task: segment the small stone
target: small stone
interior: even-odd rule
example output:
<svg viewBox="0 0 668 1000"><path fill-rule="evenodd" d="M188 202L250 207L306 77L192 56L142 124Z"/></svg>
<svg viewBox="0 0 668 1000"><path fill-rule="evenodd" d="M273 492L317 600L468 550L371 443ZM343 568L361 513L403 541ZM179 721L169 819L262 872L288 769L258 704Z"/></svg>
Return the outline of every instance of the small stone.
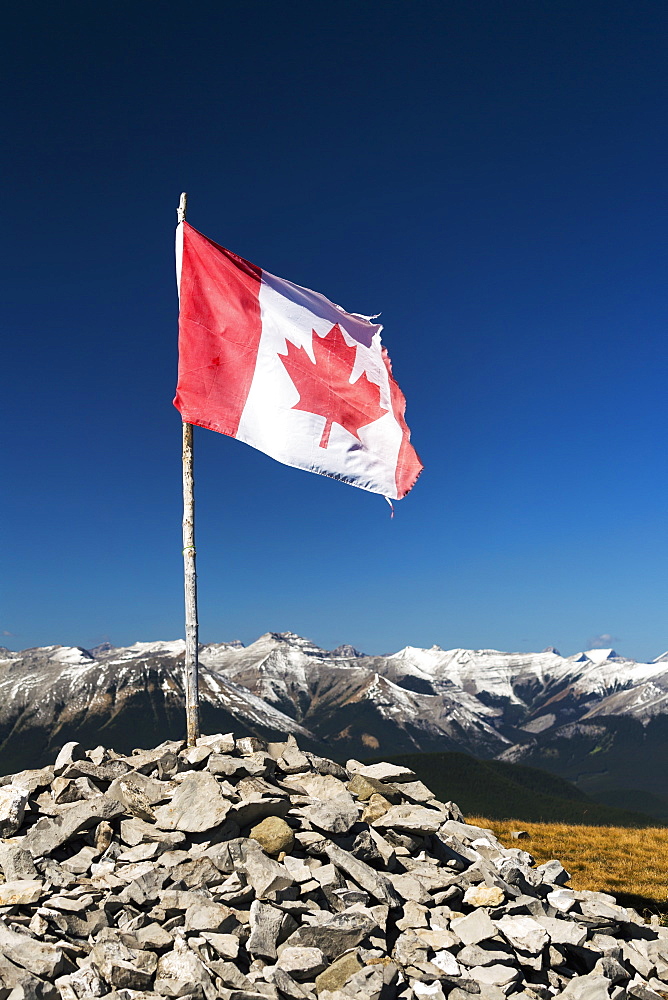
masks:
<svg viewBox="0 0 668 1000"><path fill-rule="evenodd" d="M98 854L103 854L108 848L112 841L114 832L111 824L107 821L101 821L96 828L94 837L95 841L95 847Z"/></svg>
<svg viewBox="0 0 668 1000"><path fill-rule="evenodd" d="M443 823L442 832L443 835L456 837L466 843L470 843L477 839L483 838L492 846L496 847L503 851L504 849L498 840L490 829L480 827L460 821L450 820ZM513 852L518 849L505 849L506 855L513 856ZM525 852L520 852L528 856Z"/></svg>
<svg viewBox="0 0 668 1000"><path fill-rule="evenodd" d="M186 993L195 993L202 997L202 986L211 987L212 985L210 977L201 961L182 939L176 938L173 950L161 956L157 963L154 986L155 991L160 995L185 998Z"/></svg>
<svg viewBox="0 0 668 1000"><path fill-rule="evenodd" d="M102 764L108 757L108 752L104 746L100 745L92 750L85 751L85 755L90 761L96 765Z"/></svg>
<svg viewBox="0 0 668 1000"><path fill-rule="evenodd" d="M11 838L20 828L23 820L28 799L28 790L12 783L0 787L0 838Z"/></svg>
<svg viewBox="0 0 668 1000"><path fill-rule="evenodd" d="M372 824L386 814L391 807L391 803L382 794L374 793L370 797L360 817L363 823Z"/></svg>
<svg viewBox="0 0 668 1000"><path fill-rule="evenodd" d="M341 765L330 759L321 757L309 752L305 753L313 769L318 773L323 775L329 774L345 782L348 780L349 776L345 768Z"/></svg>
<svg viewBox="0 0 668 1000"><path fill-rule="evenodd" d="M372 824L376 828L384 829L388 828L424 834L437 832L443 823L443 815L440 811L422 806L409 804L393 806L381 817Z"/></svg>
<svg viewBox="0 0 668 1000"><path fill-rule="evenodd" d="M568 920L551 918L543 914L539 914L534 918L547 930L552 944L558 945L565 944L577 947L583 946L587 940L588 932L587 927L573 920Z"/></svg>
<svg viewBox="0 0 668 1000"><path fill-rule="evenodd" d="M510 831L510 835L511 839L517 840L524 839L531 839L530 835L527 831L521 830L517 830L513 831Z"/></svg>
<svg viewBox="0 0 668 1000"><path fill-rule="evenodd" d="M361 766L357 769L357 773L367 778L373 778L383 782L395 782L410 781L416 778L415 772L404 766L384 762L371 765Z"/></svg>
<svg viewBox="0 0 668 1000"><path fill-rule="evenodd" d="M351 951L332 962L330 966L318 975L315 980L316 990L319 995L326 990L333 991L341 988L351 976L363 968L356 951Z"/></svg>
<svg viewBox="0 0 668 1000"><path fill-rule="evenodd" d="M355 947L377 927L377 921L367 914L350 910L333 916L328 915L322 923L317 925L303 925L288 938L289 945L293 946L318 948L331 960L337 958L343 953Z"/></svg>
<svg viewBox="0 0 668 1000"><path fill-rule="evenodd" d="M227 778L233 779L239 776L247 775L248 771L245 760L241 759L225 754L212 753L207 762L207 770L213 774L221 775Z"/></svg>
<svg viewBox="0 0 668 1000"><path fill-rule="evenodd" d="M476 944L483 940L493 937L498 932L495 925L485 910L477 909L468 915L451 921L451 929L465 945Z"/></svg>
<svg viewBox="0 0 668 1000"><path fill-rule="evenodd" d="M235 741L232 733L226 734L217 734L209 736L200 736L196 742L197 747L204 746L209 748L214 752L218 754L226 754L234 752L235 746Z"/></svg>
<svg viewBox="0 0 668 1000"><path fill-rule="evenodd" d="M538 954L549 941L549 936L547 930L533 918L528 916L505 916L496 922L498 928L511 945L533 954Z"/></svg>
<svg viewBox="0 0 668 1000"><path fill-rule="evenodd" d="M253 984L249 978L242 973L238 966L231 962L217 962L214 964L209 962L209 968L213 970L224 986L231 989L246 990L252 989Z"/></svg>
<svg viewBox="0 0 668 1000"><path fill-rule="evenodd" d="M154 922L150 922L133 931L131 937L136 942L136 946L142 949L147 948L153 950L164 949L173 945L173 937L162 927L158 924ZM121 933L121 939L125 944L132 945L130 940L124 940L124 935Z"/></svg>
<svg viewBox="0 0 668 1000"><path fill-rule="evenodd" d="M570 980L560 995L563 1000L608 1000L610 981L605 976L596 974L589 974L576 976Z"/></svg>
<svg viewBox="0 0 668 1000"><path fill-rule="evenodd" d="M380 794L391 803L398 804L401 800L401 795L392 785L382 782L376 778L366 777L357 772L347 784L348 791L360 800L365 801L369 800L373 794Z"/></svg>
<svg viewBox="0 0 668 1000"><path fill-rule="evenodd" d="M294 879L283 865L265 856L258 848L255 852L249 852L243 866L243 870L246 875L258 898L262 898L268 893L282 890L294 884Z"/></svg>
<svg viewBox="0 0 668 1000"><path fill-rule="evenodd" d="M265 743L261 740L255 737L243 737L235 740L235 748L237 752L243 756L250 756L265 749Z"/></svg>
<svg viewBox="0 0 668 1000"><path fill-rule="evenodd" d="M43 891L43 882L36 880L14 880L0 884L0 906L4 906L25 905L37 902L41 898Z"/></svg>
<svg viewBox="0 0 668 1000"><path fill-rule="evenodd" d="M572 878L559 861L553 859L542 864L535 869L544 883L562 886Z"/></svg>
<svg viewBox="0 0 668 1000"><path fill-rule="evenodd" d="M343 878L336 868L333 864L326 864L312 869L311 873L313 878L323 887L336 888L341 887L345 884Z"/></svg>
<svg viewBox="0 0 668 1000"><path fill-rule="evenodd" d="M15 844L5 843L0 845L0 866L7 881L27 879L28 880L37 879L39 875L29 852Z"/></svg>
<svg viewBox="0 0 668 1000"><path fill-rule="evenodd" d="M84 846L80 851L61 863L61 868L74 874L83 874L89 870L94 858L97 857L97 852L95 847Z"/></svg>
<svg viewBox="0 0 668 1000"><path fill-rule="evenodd" d="M476 886L470 886L466 891L463 898L464 903L474 907L494 907L502 904L505 897L503 890L501 888L493 886L478 885Z"/></svg>
<svg viewBox="0 0 668 1000"><path fill-rule="evenodd" d="M113 782L111 786L112 792L127 808L132 815L149 822L154 822L156 818L150 799L140 784L130 778L121 778Z"/></svg>
<svg viewBox="0 0 668 1000"><path fill-rule="evenodd" d="M323 971L327 966L327 960L320 948L306 947L284 947L278 959L277 965L297 980L310 980ZM358 961L357 968L362 968Z"/></svg>
<svg viewBox="0 0 668 1000"><path fill-rule="evenodd" d="M135 846L141 843L154 841L160 844L173 846L183 843L186 839L184 833L177 831L164 831L134 816L132 819L122 820L120 826L120 838L123 843L131 846Z"/></svg>
<svg viewBox="0 0 668 1000"><path fill-rule="evenodd" d="M396 940L392 952L392 957L399 967L404 968L418 964L427 960L427 946L419 938L416 932L410 929L401 933Z"/></svg>
<svg viewBox="0 0 668 1000"><path fill-rule="evenodd" d="M403 915L396 923L397 928L401 931L409 929L420 928L427 928L428 924L427 919L427 915L428 911L427 907L410 900L405 903L403 910Z"/></svg>
<svg viewBox="0 0 668 1000"><path fill-rule="evenodd" d="M459 945L459 940L453 932L442 928L429 929L418 927L416 933L419 941L435 951L454 948Z"/></svg>
<svg viewBox="0 0 668 1000"><path fill-rule="evenodd" d="M250 908L250 928L251 932L246 945L248 951L251 955L269 959L275 959L277 955L276 946L284 915L282 911L268 904L263 904L258 900L254 900Z"/></svg>
<svg viewBox="0 0 668 1000"><path fill-rule="evenodd" d="M327 840L324 845L324 851L331 862L381 903L386 903L393 907L401 904L401 898L387 877L377 872L368 865L354 857L349 852Z"/></svg>
<svg viewBox="0 0 668 1000"><path fill-rule="evenodd" d="M236 934L224 933L202 932L202 936L215 950L224 960L236 960L238 956L240 944L239 938Z"/></svg>
<svg viewBox="0 0 668 1000"><path fill-rule="evenodd" d="M156 842L144 842L121 852L116 859L118 863L134 863L150 859L154 857L160 852L161 846Z"/></svg>
<svg viewBox="0 0 668 1000"><path fill-rule="evenodd" d="M294 978L279 965L267 967L263 970L267 979L278 989L282 997L286 997L290 1000L309 1000L313 995L310 988L301 986Z"/></svg>
<svg viewBox="0 0 668 1000"><path fill-rule="evenodd" d="M402 781L396 793L412 802L436 805L436 801L433 792L420 780L413 781Z"/></svg>
<svg viewBox="0 0 668 1000"><path fill-rule="evenodd" d="M64 812L52 818L43 817L29 831L24 840L24 845L34 857L48 855L56 848L64 844L82 830L97 824L101 820L110 820L122 814L125 808L117 801L101 794L95 798L68 806Z"/></svg>
<svg viewBox="0 0 668 1000"><path fill-rule="evenodd" d="M473 980L484 986L497 986L502 987L511 983L520 978L520 971L516 968L505 964L503 965L496 965L480 966L469 969L469 974Z"/></svg>
<svg viewBox="0 0 668 1000"><path fill-rule="evenodd" d="M307 755L300 751L296 743L293 745L288 744L277 760L277 766L280 771L287 774L294 774L305 771L310 770L311 765ZM288 739L295 739L291 737Z"/></svg>
<svg viewBox="0 0 668 1000"><path fill-rule="evenodd" d="M289 873L297 883L304 883L310 881L312 877L311 870L303 860L288 855L283 858L282 863Z"/></svg>
<svg viewBox="0 0 668 1000"><path fill-rule="evenodd" d="M319 829L336 834L346 834L358 820L359 810L351 795L347 793L336 796L326 801L320 800L303 808L303 813L310 823Z"/></svg>
<svg viewBox="0 0 668 1000"><path fill-rule="evenodd" d="M270 855L276 855L282 852L290 853L294 844L294 834L291 828L281 817L271 816L266 818L250 830L249 837L258 842L263 849Z"/></svg>
<svg viewBox="0 0 668 1000"><path fill-rule="evenodd" d="M602 975L613 983L625 982L629 980L630 976L629 972L615 959L609 956L603 956L597 960L593 970L593 974Z"/></svg>
<svg viewBox="0 0 668 1000"><path fill-rule="evenodd" d="M463 965L469 967L483 966L497 964L515 964L515 956L511 950L501 950L502 946L495 941L489 941L483 945L467 945L458 952L457 959Z"/></svg>
<svg viewBox="0 0 668 1000"><path fill-rule="evenodd" d="M344 782L330 775L315 774L311 770L301 774L296 774L288 778L283 778L283 783L293 789L298 793L301 792L313 799L321 799L324 803L338 795L345 795L350 794Z"/></svg>
<svg viewBox="0 0 668 1000"><path fill-rule="evenodd" d="M57 777L75 761L84 759L84 752L79 743L74 740L65 744L58 753L54 766L54 773Z"/></svg>
<svg viewBox="0 0 668 1000"><path fill-rule="evenodd" d="M388 877L394 888L402 899L407 901L409 900L418 903L427 903L431 901L431 897L429 892L419 879L410 874L398 874L390 873Z"/></svg>
<svg viewBox="0 0 668 1000"><path fill-rule="evenodd" d="M413 995L416 1000L445 1000L445 996L440 982L436 981L432 983L428 983L417 981L413 983Z"/></svg>
<svg viewBox="0 0 668 1000"><path fill-rule="evenodd" d="M204 745L200 745L198 746L190 747L181 753L181 758L193 768L197 768L197 766L207 760L212 752L212 748Z"/></svg>
<svg viewBox="0 0 668 1000"><path fill-rule="evenodd" d="M431 960L431 964L435 965L439 969L446 975L451 976L458 976L462 973L460 967L454 956L448 950L442 950L437 952Z"/></svg>
<svg viewBox="0 0 668 1000"><path fill-rule="evenodd" d="M558 889L548 893L547 898L548 903L556 909L562 912L568 912L574 907L577 901L574 892L569 889Z"/></svg>
<svg viewBox="0 0 668 1000"><path fill-rule="evenodd" d="M179 785L170 802L155 809L155 822L158 827L166 831L203 832L223 824L230 809L230 803L223 796L219 785L214 776L206 771L196 771L187 775Z"/></svg>
<svg viewBox="0 0 668 1000"><path fill-rule="evenodd" d="M363 998L370 1000L380 1000L384 985L383 972L382 968L376 965L364 967L348 979L344 987L343 992L356 1000Z"/></svg>
<svg viewBox="0 0 668 1000"><path fill-rule="evenodd" d="M236 915L228 906L205 897L197 897L188 905L185 916L185 931L229 932L237 926L238 922ZM195 893L182 893L192 899Z"/></svg>

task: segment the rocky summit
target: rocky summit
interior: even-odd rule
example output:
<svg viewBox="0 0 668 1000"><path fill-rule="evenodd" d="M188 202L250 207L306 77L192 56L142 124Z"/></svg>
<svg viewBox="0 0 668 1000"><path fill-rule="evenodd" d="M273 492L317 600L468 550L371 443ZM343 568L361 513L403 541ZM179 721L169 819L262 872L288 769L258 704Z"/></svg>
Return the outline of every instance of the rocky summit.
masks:
<svg viewBox="0 0 668 1000"><path fill-rule="evenodd" d="M565 997L569 1000L664 1000L668 995L668 928L651 925L607 894L568 889L569 876L557 859L537 867L527 850L503 847L489 830L468 825L453 802L441 803L406 766L349 762L344 766L300 748L293 736L276 743L228 734L201 737L194 748L177 741L123 755L101 747L85 751L76 742L64 745L53 765L4 777L0 786L0 1000L54 1000L179 998L193 1000L450 1000Z"/></svg>

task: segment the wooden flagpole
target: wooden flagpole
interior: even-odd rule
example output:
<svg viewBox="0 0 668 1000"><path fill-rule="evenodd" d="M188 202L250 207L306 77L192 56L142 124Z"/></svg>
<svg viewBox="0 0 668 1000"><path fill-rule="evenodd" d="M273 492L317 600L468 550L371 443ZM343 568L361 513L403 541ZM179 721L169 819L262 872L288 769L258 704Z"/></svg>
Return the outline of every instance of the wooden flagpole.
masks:
<svg viewBox="0 0 668 1000"><path fill-rule="evenodd" d="M195 507L194 494L193 425L183 421L182 467L183 471L183 549L184 571L185 623L185 657L184 661L186 705L187 741L188 746L194 746L199 735L198 649L197 587L196 578L196 556L194 522ZM186 217L187 195L184 191L181 195L176 220L181 223Z"/></svg>

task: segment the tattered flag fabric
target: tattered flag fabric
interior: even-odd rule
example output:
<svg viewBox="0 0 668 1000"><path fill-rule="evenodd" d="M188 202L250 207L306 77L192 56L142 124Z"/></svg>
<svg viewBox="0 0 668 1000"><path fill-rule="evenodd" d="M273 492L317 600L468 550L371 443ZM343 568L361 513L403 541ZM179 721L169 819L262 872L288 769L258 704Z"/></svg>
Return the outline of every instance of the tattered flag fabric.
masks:
<svg viewBox="0 0 668 1000"><path fill-rule="evenodd" d="M390 360L380 338L381 326L360 315L348 313L318 293L272 275L223 248L183 221L177 228L177 275L180 292L178 385L174 402L184 421L237 438L286 465L328 476L393 499L400 499L410 491L422 469L404 418L405 400L392 375Z"/></svg>

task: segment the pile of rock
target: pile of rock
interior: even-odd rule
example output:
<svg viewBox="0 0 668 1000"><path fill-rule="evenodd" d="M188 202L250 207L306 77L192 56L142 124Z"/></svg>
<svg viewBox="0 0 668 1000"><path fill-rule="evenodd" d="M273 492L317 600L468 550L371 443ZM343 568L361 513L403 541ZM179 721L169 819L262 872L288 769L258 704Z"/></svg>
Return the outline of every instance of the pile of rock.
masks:
<svg viewBox="0 0 668 1000"><path fill-rule="evenodd" d="M520 997L543 1000L559 995L574 1000L667 999L668 929L650 925L606 894L565 889L569 876L556 860L536 867L526 850L504 848L490 831L465 824L456 805L439 803L410 770L390 764L363 765L353 759L343 766L299 749L292 738L277 745L220 735L201 738L193 749L174 742L124 757L101 747L84 753L76 743L63 748L54 765L0 779L0 862L5 880L0 886L0 1000L175 998L196 1000L427 1000Z"/></svg>

